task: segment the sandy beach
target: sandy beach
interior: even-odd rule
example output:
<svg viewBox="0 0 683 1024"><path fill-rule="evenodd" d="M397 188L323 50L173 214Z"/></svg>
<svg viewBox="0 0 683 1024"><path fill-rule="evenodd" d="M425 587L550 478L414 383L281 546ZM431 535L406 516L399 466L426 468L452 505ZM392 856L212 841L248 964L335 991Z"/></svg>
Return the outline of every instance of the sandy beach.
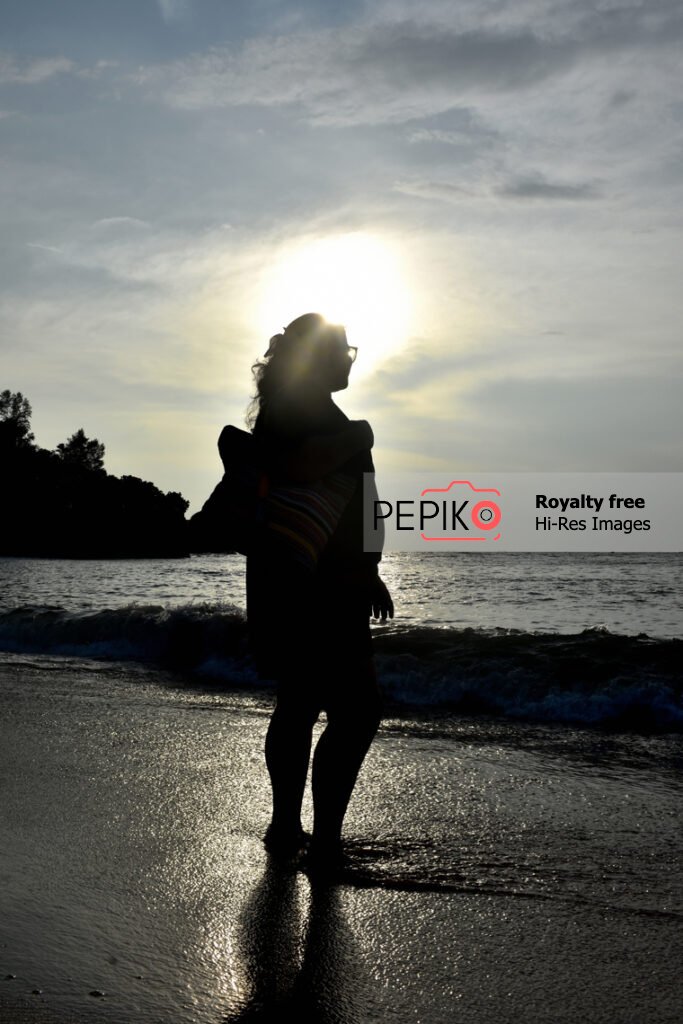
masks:
<svg viewBox="0 0 683 1024"><path fill-rule="evenodd" d="M677 841L681 785L674 772L681 738L604 736L561 727L389 717L369 756L347 819L351 866L334 885L312 884L305 874L271 863L260 841L268 819L269 792L261 755L270 698L188 686L180 677L139 665L7 654L0 673L1 722L0 999L3 1020L180 1024L279 1019L287 1006L304 1019L325 1022L572 1022L580 1020L661 1024L681 1019L681 891Z"/></svg>

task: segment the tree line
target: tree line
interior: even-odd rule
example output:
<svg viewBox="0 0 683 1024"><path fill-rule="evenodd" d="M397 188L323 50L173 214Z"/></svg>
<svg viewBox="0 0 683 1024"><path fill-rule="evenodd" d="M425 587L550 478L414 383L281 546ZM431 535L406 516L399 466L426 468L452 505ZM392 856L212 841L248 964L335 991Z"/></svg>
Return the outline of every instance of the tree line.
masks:
<svg viewBox="0 0 683 1024"><path fill-rule="evenodd" d="M88 438L82 427L52 451L37 447L31 428L32 405L22 393L5 390L0 393L0 475L3 485L2 507L4 528L0 532L0 555L71 557L174 557L188 554L188 525L184 517L189 504L179 492L164 493L152 483L131 475L113 476L104 469L105 446L99 440Z"/></svg>

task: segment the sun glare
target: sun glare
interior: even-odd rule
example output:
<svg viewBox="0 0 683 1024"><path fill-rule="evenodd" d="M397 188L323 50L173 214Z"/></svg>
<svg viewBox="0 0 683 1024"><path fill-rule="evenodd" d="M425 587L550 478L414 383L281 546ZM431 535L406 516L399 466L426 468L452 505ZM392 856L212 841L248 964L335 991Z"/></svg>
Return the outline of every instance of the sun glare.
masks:
<svg viewBox="0 0 683 1024"><path fill-rule="evenodd" d="M331 322L344 324L350 344L359 347L358 360L353 373L366 374L404 344L411 332L411 304L408 280L395 247L377 236L364 233L351 233L308 242L284 252L275 265L265 270L260 312L266 335L275 333L296 317L306 312L320 312Z"/></svg>

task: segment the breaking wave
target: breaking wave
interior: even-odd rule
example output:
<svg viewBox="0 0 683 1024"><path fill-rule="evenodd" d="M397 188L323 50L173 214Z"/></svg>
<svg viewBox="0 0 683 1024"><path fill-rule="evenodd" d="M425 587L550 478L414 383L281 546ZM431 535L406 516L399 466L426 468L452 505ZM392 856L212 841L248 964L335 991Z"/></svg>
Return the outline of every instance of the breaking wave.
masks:
<svg viewBox="0 0 683 1024"><path fill-rule="evenodd" d="M478 715L612 727L637 731L683 731L682 640L618 635L599 627L572 634L501 629L490 630L388 625L375 629L375 650L380 679L386 698L395 705ZM219 682L228 687L258 687L259 682L248 655L244 612L234 605L198 603L174 607L136 605L72 613L58 606L23 606L0 614L0 650L95 658L150 661Z"/></svg>

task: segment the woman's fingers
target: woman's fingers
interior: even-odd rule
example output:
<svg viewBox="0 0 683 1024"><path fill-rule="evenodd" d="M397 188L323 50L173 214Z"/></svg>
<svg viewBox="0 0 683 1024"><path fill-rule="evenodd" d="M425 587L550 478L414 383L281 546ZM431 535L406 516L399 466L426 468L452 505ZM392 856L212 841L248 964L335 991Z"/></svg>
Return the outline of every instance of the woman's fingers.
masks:
<svg viewBox="0 0 683 1024"><path fill-rule="evenodd" d="M371 614L374 619L381 619L382 622L386 622L387 617L393 618L394 614L394 605L388 590L382 580L378 579L374 586L371 598Z"/></svg>
<svg viewBox="0 0 683 1024"><path fill-rule="evenodd" d="M393 619L394 613L394 607L393 602L387 587L380 579L381 589L381 600L382 620L386 622L387 616Z"/></svg>

